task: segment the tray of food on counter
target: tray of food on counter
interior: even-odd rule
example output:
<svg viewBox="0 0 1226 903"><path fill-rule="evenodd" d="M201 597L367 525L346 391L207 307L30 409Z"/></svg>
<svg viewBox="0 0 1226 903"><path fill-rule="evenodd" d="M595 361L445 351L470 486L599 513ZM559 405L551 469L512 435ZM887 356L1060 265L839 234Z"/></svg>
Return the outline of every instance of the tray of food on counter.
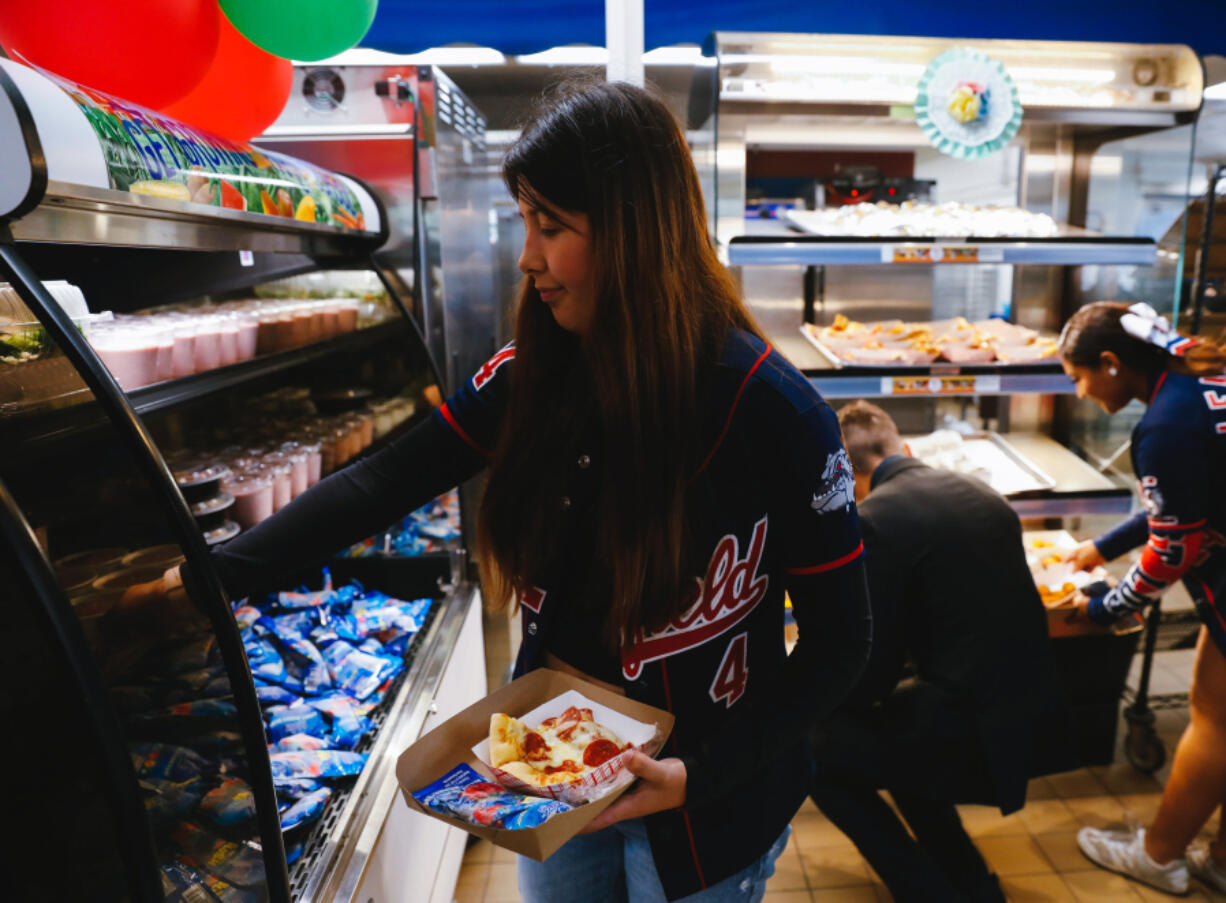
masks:
<svg viewBox="0 0 1226 903"><path fill-rule="evenodd" d="M951 470L978 478L1007 498L1049 491L1055 487L1055 480L1027 458L998 433L992 431L965 433L944 429L922 436L904 439L904 445L910 455L933 467Z"/></svg>
<svg viewBox="0 0 1226 903"><path fill-rule="evenodd" d="M996 318L972 321L962 317L932 321L914 321L892 320L860 322L838 313L830 326L801 323L801 333L834 368L897 366L922 366L934 364L1008 366L1058 363L1058 338Z"/></svg>

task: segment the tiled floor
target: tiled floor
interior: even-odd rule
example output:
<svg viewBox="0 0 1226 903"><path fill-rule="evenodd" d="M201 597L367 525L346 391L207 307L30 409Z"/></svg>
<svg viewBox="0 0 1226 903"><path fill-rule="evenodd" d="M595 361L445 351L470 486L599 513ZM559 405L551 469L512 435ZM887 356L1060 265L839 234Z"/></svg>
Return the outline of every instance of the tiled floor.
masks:
<svg viewBox="0 0 1226 903"><path fill-rule="evenodd" d="M1009 900L1019 903L1135 903L1175 899L1091 866L1076 847L1075 834L1082 825L1103 826L1132 819L1144 824L1153 817L1170 763L1153 778L1137 773L1120 755L1112 766L1079 770L1032 781L1024 810L1004 818L997 810L973 806L961 807L964 823L992 869L1000 876ZM892 899L850 842L808 802L793 820L793 835L768 886L765 903L884 903ZM455 903L518 903L514 855L483 841L467 851L456 890ZM1169 693L1187 690L1193 652L1163 652L1156 656L1151 693ZM1157 727L1170 754L1187 719L1186 709L1159 710ZM1226 896L1196 883L1188 901L1226 903Z"/></svg>

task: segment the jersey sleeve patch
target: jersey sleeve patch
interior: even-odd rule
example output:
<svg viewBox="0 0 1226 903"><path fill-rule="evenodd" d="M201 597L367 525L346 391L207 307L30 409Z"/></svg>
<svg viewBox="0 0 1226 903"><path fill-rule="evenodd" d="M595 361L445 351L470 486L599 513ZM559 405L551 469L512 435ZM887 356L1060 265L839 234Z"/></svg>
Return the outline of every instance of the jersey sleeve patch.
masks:
<svg viewBox="0 0 1226 903"><path fill-rule="evenodd" d="M849 510L855 501L854 488L854 477L851 463L847 454L843 447L828 454L823 471L819 479L817 488L813 491L810 506L817 514L822 515L832 512Z"/></svg>

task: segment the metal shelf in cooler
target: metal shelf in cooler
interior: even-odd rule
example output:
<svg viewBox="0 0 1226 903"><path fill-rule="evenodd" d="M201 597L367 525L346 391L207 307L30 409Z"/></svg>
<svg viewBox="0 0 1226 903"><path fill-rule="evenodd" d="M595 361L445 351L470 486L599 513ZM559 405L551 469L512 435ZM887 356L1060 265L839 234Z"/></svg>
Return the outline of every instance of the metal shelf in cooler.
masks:
<svg viewBox="0 0 1226 903"><path fill-rule="evenodd" d="M244 362L134 390L126 395L133 409L142 415L161 410L341 352L358 351L401 336L407 341L411 326L405 318L392 320L293 350L264 355ZM78 392L82 400L64 407L22 413L0 418L7 440L4 453L23 456L37 453L46 444L82 436L109 423L105 413L83 392Z"/></svg>
<svg viewBox="0 0 1226 903"><path fill-rule="evenodd" d="M759 265L871 265L922 266L978 264L1086 265L1153 265L1158 257L1155 243L1147 238L1093 236L1088 234L1047 238L889 238L831 237L781 232L774 234L757 234L732 237L727 246L728 263L734 266Z"/></svg>

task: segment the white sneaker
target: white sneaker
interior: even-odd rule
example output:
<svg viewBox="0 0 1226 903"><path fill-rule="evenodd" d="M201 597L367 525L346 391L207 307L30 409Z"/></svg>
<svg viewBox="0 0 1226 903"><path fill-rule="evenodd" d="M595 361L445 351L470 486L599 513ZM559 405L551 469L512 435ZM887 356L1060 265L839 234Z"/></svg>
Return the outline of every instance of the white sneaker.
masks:
<svg viewBox="0 0 1226 903"><path fill-rule="evenodd" d="M1187 862L1188 870L1192 876L1197 878L1210 887L1226 893L1226 868L1216 862L1212 857L1207 846L1197 846L1188 848L1187 855Z"/></svg>
<svg viewBox="0 0 1226 903"><path fill-rule="evenodd" d="M1079 847L1084 855L1099 866L1142 882L1164 892L1180 895L1186 894L1189 889L1189 873L1187 860L1181 858L1161 866L1153 861L1146 852L1144 844L1145 828L1111 831L1087 827L1080 830L1077 837Z"/></svg>

